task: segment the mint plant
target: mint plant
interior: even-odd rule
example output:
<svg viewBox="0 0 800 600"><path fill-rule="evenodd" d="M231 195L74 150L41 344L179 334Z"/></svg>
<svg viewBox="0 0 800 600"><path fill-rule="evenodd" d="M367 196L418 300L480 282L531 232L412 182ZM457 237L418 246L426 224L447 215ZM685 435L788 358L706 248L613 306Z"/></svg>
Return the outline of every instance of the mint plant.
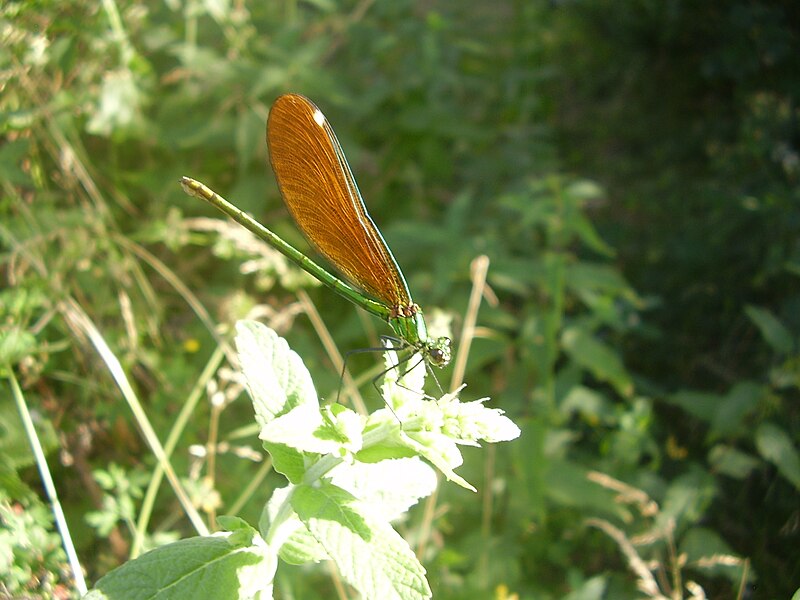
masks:
<svg viewBox="0 0 800 600"><path fill-rule="evenodd" d="M276 490L266 503L257 529L235 517L221 517L218 522L228 530L214 535L183 540L152 551L116 569L98 581L88 598L272 598L273 582L279 561L297 565L332 559L343 579L370 600L414 600L432 597L424 569L404 539L394 529L390 523L435 489L437 480L431 463L449 480L471 490L476 489L454 472L462 462L459 446L510 440L519 436L519 428L499 410L484 406L485 399L462 403L454 392L433 401L423 393L426 366L413 356L408 371L398 368L397 352L386 350L387 372L381 389L387 405L367 417L339 404L321 406L310 376L300 357L273 330L255 321L240 321L237 326L236 344L247 389L251 396L263 446L270 455L275 469L287 478L287 486Z"/></svg>

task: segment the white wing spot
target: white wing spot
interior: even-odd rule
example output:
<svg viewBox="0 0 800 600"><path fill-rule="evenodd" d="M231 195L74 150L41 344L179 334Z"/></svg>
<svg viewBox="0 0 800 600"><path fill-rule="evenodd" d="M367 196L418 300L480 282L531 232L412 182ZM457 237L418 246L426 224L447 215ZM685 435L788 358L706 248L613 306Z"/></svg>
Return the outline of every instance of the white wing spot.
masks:
<svg viewBox="0 0 800 600"><path fill-rule="evenodd" d="M314 111L313 117L314 121L320 126L323 126L325 122L325 118L322 112L318 109Z"/></svg>

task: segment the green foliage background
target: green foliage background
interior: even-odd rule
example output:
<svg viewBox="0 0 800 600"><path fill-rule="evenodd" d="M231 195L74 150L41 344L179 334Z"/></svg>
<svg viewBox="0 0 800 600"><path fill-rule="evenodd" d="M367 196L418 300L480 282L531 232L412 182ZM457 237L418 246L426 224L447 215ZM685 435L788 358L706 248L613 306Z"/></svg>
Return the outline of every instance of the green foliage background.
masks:
<svg viewBox="0 0 800 600"><path fill-rule="evenodd" d="M489 396L524 428L519 441L469 457L462 471L483 495L442 487L427 538L419 510L401 528L420 552L437 598L562 598L635 597L637 581L617 543L596 522L613 524L629 538L652 536L638 551L662 565L665 580L677 553L687 553L686 574L714 597L733 597L744 585L755 598L789 597L800 584L800 460L798 454L800 215L800 9L790 0L695 3L650 0L468 3L401 0L237 2L71 2L6 2L0 10L2 85L0 370L13 369L43 424L60 493L91 581L126 558L136 506L153 463L113 381L75 319L76 305L94 321L128 374L159 432L166 432L217 344L237 318L263 303L308 365L323 396L334 394L339 380L307 319L296 317L295 291L304 279L246 275L238 267L249 255L195 224L211 211L179 190L180 175L200 178L298 246L304 243L288 219L265 161L264 126L271 101L286 90L304 93L322 108L341 140L368 206L401 264L418 303L453 315L457 341L470 290L470 262L483 253L491 259L487 297L465 374L469 397ZM207 441L216 416L209 404L196 412L175 453L176 470L196 485L198 504L223 512L257 467L233 453L219 455L210 490L187 449ZM15 502L34 507L38 481L3 390L3 489ZM383 329L325 290L308 290L341 350L369 346ZM64 582L53 552L32 560L29 526L7 537L20 550L7 589L36 593ZM166 489L160 494L148 543L191 533ZM276 587L303 598L333 596L326 575L287 569ZM228 405L219 421L220 440L257 447L257 439L237 434L253 417L243 395ZM591 479L599 471L645 492L659 507L647 515ZM273 482L269 479L240 513L253 524ZM218 330L196 317L185 290L195 293ZM717 554L742 559L703 567L695 561ZM42 539L52 525L41 517Z"/></svg>

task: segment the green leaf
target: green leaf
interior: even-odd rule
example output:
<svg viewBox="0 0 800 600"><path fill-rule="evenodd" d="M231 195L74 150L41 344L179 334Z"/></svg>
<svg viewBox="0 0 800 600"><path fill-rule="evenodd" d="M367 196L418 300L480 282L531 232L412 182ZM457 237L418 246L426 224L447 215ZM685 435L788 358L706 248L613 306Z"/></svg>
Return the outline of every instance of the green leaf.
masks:
<svg viewBox="0 0 800 600"><path fill-rule="evenodd" d="M290 564L299 565L318 562L329 559L327 552L311 534L291 507L288 496L293 493L296 487L291 485L286 487L276 489L268 501L262 514L262 522L258 523L264 535L273 546L280 545L278 552L281 559Z"/></svg>
<svg viewBox="0 0 800 600"><path fill-rule="evenodd" d="M742 381L734 386L722 399L711 422L711 435L725 437L738 434L743 431L746 426L747 417L755 411L759 402L764 395L765 390L760 384L749 381Z"/></svg>
<svg viewBox="0 0 800 600"><path fill-rule="evenodd" d="M590 291L616 296L618 295L633 296L632 290L619 271L607 265L587 262L580 262L569 265L566 271L567 283L571 289L578 293Z"/></svg>
<svg viewBox="0 0 800 600"><path fill-rule="evenodd" d="M526 508L526 514L530 514L531 518L541 520L545 519L547 514L547 507L546 494L550 487L548 475L551 463L546 448L546 432L549 426L544 424L541 419L528 419L522 423L522 432L519 442L511 446L510 452L512 457L511 466L515 474L514 479L515 496Z"/></svg>
<svg viewBox="0 0 800 600"><path fill-rule="evenodd" d="M586 246L594 251L607 257L612 257L617 254L613 247L605 242L600 236L591 220L581 215L573 216L569 227Z"/></svg>
<svg viewBox="0 0 800 600"><path fill-rule="evenodd" d="M687 553L688 560L697 561L703 558L719 554L733 554L732 550L725 540L715 531L702 527L692 527L680 541L680 550Z"/></svg>
<svg viewBox="0 0 800 600"><path fill-rule="evenodd" d="M357 502L357 498L345 490L334 485L328 481L322 480L319 486L300 485L296 487L291 498L291 505L304 523L312 519L335 521L346 527L354 534L367 541L372 538L373 533L364 516L353 506Z"/></svg>
<svg viewBox="0 0 800 600"><path fill-rule="evenodd" d="M565 329L561 337L561 343L566 353L577 363L582 367L590 371L596 378L609 383L624 397L630 397L633 393L633 383L625 368L619 355L612 348L601 342L582 328L572 327Z"/></svg>
<svg viewBox="0 0 800 600"><path fill-rule="evenodd" d="M13 469L12 462L6 454L0 451L0 499L4 493L18 501L27 500L38 497L34 491L29 488L27 484L23 482L17 470Z"/></svg>
<svg viewBox="0 0 800 600"><path fill-rule="evenodd" d="M583 582L579 587L563 597L562 600L601 600L608 597L607 591L608 583L608 576L604 575L600 575L591 578Z"/></svg>
<svg viewBox="0 0 800 600"><path fill-rule="evenodd" d="M777 352L781 354L789 354L794 349L794 342L791 334L787 328L775 317L771 311L752 305L748 305L745 309L746 314L750 319L759 329L764 340Z"/></svg>
<svg viewBox="0 0 800 600"><path fill-rule="evenodd" d="M258 533L252 526L243 519L239 517L227 515L221 515L217 517L217 522L221 528L232 534L228 539L229 543L246 546L252 544Z"/></svg>
<svg viewBox="0 0 800 600"><path fill-rule="evenodd" d="M415 451L401 445L394 445L382 443L370 446L359 451L354 457L359 461L365 463L378 463L385 460L405 458L416 456Z"/></svg>
<svg viewBox="0 0 800 600"><path fill-rule="evenodd" d="M141 120L141 107L145 100L136 80L128 69L119 69L106 72L103 80L98 107L92 112L92 116L86 126L87 131L92 134L108 136L118 129L128 129Z"/></svg>
<svg viewBox="0 0 800 600"><path fill-rule="evenodd" d="M703 517L713 498L717 487L711 474L695 468L685 474L676 478L671 482L662 502L662 510L658 517L659 521L663 523L666 519L674 518L679 526L695 523Z"/></svg>
<svg viewBox="0 0 800 600"><path fill-rule="evenodd" d="M265 449L270 455L273 461L273 468L278 472L286 476L289 481L293 483L300 483L306 471L305 459L303 453L295 449L283 444L264 442L263 445Z"/></svg>
<svg viewBox="0 0 800 600"><path fill-rule="evenodd" d="M560 505L607 512L618 517L629 515L627 507L614 502L615 492L602 486L588 478L589 470L575 462L562 459L553 459L547 463L543 476L546 486L544 493L548 498Z"/></svg>
<svg viewBox="0 0 800 600"><path fill-rule="evenodd" d="M718 394L683 390L666 397L667 401L680 407L688 413L703 421L708 422L712 420L723 400L723 396Z"/></svg>
<svg viewBox="0 0 800 600"><path fill-rule="evenodd" d="M239 321L236 326L237 331L236 345L242 369L254 407L258 423L262 426L279 416L302 404L311 403L318 407L317 396L309 373L300 357L290 349L287 343L268 327L256 321Z"/></svg>
<svg viewBox="0 0 800 600"><path fill-rule="evenodd" d="M294 531L289 537L281 546L279 553L280 558L289 564L299 565L326 560L330 558L324 548L301 523L301 527Z"/></svg>
<svg viewBox="0 0 800 600"><path fill-rule="evenodd" d="M563 188L563 195L573 207L570 216L566 223L566 227L575 233L578 238L589 248L601 254L611 257L615 255L615 250L600 237L592 221L584 211L584 206L589 202L602 198L605 192L595 181L581 179L568 182Z"/></svg>
<svg viewBox="0 0 800 600"><path fill-rule="evenodd" d="M800 456L791 438L785 430L772 423L762 423L757 429L755 437L756 446L761 456L775 465L780 473L800 491Z"/></svg>
<svg viewBox="0 0 800 600"><path fill-rule="evenodd" d="M13 140L5 139L3 144L0 148L0 179L10 185L23 185L28 186L31 182L31 174L22 167L30 147L30 140L26 137Z"/></svg>
<svg viewBox="0 0 800 600"><path fill-rule="evenodd" d="M610 422L614 417L614 408L605 395L596 390L580 385L572 386L561 402L559 407L561 412L567 416L575 412L579 413L588 424L593 425Z"/></svg>
<svg viewBox="0 0 800 600"><path fill-rule="evenodd" d="M7 328L0 328L0 364L4 365L9 364L14 364L18 362L35 351L36 347L36 339L31 333L18 326L13 325Z"/></svg>
<svg viewBox="0 0 800 600"><path fill-rule="evenodd" d="M463 463L463 458L455 442L447 436L436 432L420 431L405 432L401 430L400 437L402 443L427 460L443 473L448 480L476 493L477 489L462 477L455 473L454 469Z"/></svg>
<svg viewBox="0 0 800 600"><path fill-rule="evenodd" d="M731 446L721 444L712 448L708 457L710 466L718 472L737 479L743 479L749 475L760 463L758 459Z"/></svg>
<svg viewBox="0 0 800 600"><path fill-rule="evenodd" d="M298 486L292 496L292 505L300 518L314 537L325 549L338 568L341 575L367 599L382 600L413 600L431 598L431 591L425 577L425 571L405 541L388 523L361 511L352 495L324 480L320 487Z"/></svg>
<svg viewBox="0 0 800 600"><path fill-rule="evenodd" d="M131 600L159 600L195 598L214 598L218 600L248 598L272 598L272 583L278 560L264 542L253 533L254 544L242 544L242 537L227 534L187 539L155 549L115 569L99 580L94 588L104 596L96 594L90 597Z"/></svg>
<svg viewBox="0 0 800 600"><path fill-rule="evenodd" d="M277 443L308 453L342 455L351 451L358 451L362 446L361 433L363 426L363 419L356 413L340 405L323 408L322 415L317 405L306 404L295 408L263 426L259 438L270 443Z"/></svg>
<svg viewBox="0 0 800 600"><path fill-rule="evenodd" d="M422 498L429 496L436 489L437 479L435 470L417 457L381 461L377 463L365 463L357 461L351 464L343 463L334 468L330 473L332 483L356 496L362 505L369 507L371 513L387 521L391 521L400 517Z"/></svg>
<svg viewBox="0 0 800 600"><path fill-rule="evenodd" d="M19 411L12 401L10 395L6 396L0 395L0 454L2 458L1 462L13 469L21 469L30 465L34 464L34 456L25 431L22 426ZM59 439L53 424L42 411L33 411L32 416L39 441L46 453L59 448ZM9 385L3 381L2 386Z"/></svg>

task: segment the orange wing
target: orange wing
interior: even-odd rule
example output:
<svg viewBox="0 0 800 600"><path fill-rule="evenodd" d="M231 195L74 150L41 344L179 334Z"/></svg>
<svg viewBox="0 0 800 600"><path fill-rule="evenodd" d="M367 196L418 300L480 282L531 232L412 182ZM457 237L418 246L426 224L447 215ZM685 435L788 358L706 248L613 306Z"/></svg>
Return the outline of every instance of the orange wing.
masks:
<svg viewBox="0 0 800 600"><path fill-rule="evenodd" d="M338 140L324 115L311 101L300 95L288 94L277 98L270 111L267 128L267 140L270 152L270 159L283 199L294 219L309 241L350 281L391 308L403 308L413 306L407 285L393 256L367 211Z"/></svg>

